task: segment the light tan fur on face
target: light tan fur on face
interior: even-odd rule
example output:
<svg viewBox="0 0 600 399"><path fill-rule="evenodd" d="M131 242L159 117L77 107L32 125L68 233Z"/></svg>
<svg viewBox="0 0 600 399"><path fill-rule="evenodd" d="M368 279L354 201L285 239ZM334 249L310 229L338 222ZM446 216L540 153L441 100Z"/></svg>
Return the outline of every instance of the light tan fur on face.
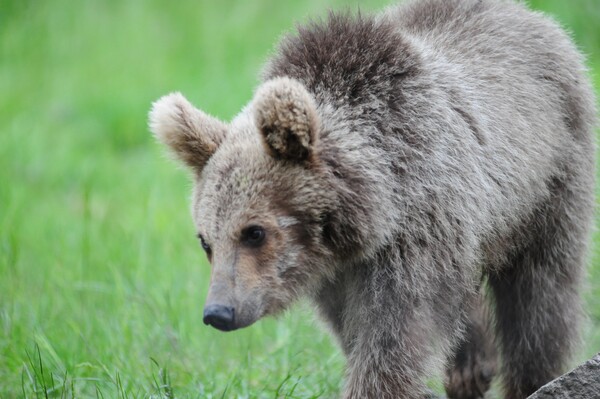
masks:
<svg viewBox="0 0 600 399"><path fill-rule="evenodd" d="M225 135L227 127L224 123L196 108L186 100L184 96L179 93L172 93L161 98L153 104L149 117L150 129L158 140L169 147L173 154L191 168L200 172L210 157L215 151Z"/></svg>
<svg viewBox="0 0 600 399"><path fill-rule="evenodd" d="M234 308L236 316L236 328L246 327L262 317L268 315L275 315L285 308L295 298L297 293L290 287L289 276L282 276L282 262L293 262L298 256L294 252L289 229L280 227L266 212L263 220L248 223L240 219L230 223L230 227L236 224L235 230L239 232L246 226L260 224L266 230L266 236L264 244L258 247L250 247L243 244L239 239L240 234L233 234L221 235L214 246L215 255L212 261L212 275L209 293L206 304L219 304Z"/></svg>

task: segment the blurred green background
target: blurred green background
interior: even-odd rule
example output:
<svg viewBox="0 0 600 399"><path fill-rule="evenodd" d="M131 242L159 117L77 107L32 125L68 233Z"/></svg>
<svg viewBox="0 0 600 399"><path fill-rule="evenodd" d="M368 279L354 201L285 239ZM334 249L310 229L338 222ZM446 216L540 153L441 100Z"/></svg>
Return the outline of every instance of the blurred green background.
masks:
<svg viewBox="0 0 600 399"><path fill-rule="evenodd" d="M343 357L304 303L278 320L263 320L250 328L225 335L202 324L201 315L210 270L195 237L188 210L189 186L187 176L169 161L147 131L146 118L152 100L178 89L200 108L224 119L231 119L250 98L260 69L281 35L309 16L323 16L327 9L357 8L359 1L326 0L290 1L234 1L82 0L16 1L0 0L0 397L215 397L336 397L343 375ZM569 30L588 58L597 89L600 85L600 0L531 0L531 6L551 14ZM589 321L580 360L600 350L600 237L596 235L586 296ZM362 11L377 10L393 2L376 0L359 2Z"/></svg>

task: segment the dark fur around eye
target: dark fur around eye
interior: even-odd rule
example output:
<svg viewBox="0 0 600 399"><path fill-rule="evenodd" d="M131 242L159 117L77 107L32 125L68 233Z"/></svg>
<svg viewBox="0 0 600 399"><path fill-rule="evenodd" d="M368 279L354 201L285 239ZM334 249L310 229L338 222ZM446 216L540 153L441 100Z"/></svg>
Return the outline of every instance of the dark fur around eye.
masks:
<svg viewBox="0 0 600 399"><path fill-rule="evenodd" d="M204 237L200 234L197 235L201 243L202 248L209 254L211 253L211 248L209 244L205 241Z"/></svg>
<svg viewBox="0 0 600 399"><path fill-rule="evenodd" d="M242 231L242 235L241 240L245 245L252 247L258 247L263 244L266 236L266 233L263 227L259 226L249 226Z"/></svg>

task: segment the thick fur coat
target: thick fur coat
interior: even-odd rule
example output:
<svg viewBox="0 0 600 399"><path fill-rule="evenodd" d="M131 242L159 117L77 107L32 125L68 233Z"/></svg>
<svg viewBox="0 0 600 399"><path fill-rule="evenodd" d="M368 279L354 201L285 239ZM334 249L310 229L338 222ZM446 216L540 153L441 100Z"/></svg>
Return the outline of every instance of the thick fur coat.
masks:
<svg viewBox="0 0 600 399"><path fill-rule="evenodd" d="M594 200L594 99L580 53L556 23L515 3L486 0L421 0L394 7L376 16L331 14L327 20L300 27L298 33L285 38L265 68L264 81L248 106L230 123L221 122L196 109L177 93L156 102L150 116L151 129L194 173L193 217L214 269L204 321L224 331L244 327L266 315L278 313L300 296L310 297L337 338L348 359L344 398L411 398L426 395L424 379L448 363L446 387L450 397L481 397L485 392L495 371L495 347L501 353L499 371L507 398L523 398L561 372L576 342L581 309L579 293ZM489 329L481 316L481 286L488 286L493 318Z"/></svg>

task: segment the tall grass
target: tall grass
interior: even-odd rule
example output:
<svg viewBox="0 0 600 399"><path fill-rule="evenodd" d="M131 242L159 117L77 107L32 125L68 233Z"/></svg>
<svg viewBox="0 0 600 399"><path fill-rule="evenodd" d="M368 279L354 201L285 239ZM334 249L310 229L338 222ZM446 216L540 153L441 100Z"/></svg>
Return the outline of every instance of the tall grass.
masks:
<svg viewBox="0 0 600 399"><path fill-rule="evenodd" d="M210 269L197 245L188 210L189 184L185 173L176 169L152 141L145 125L150 102L169 91L180 90L204 110L229 120L251 96L261 66L280 35L311 15L323 15L327 8L357 7L358 1L345 2L341 0L290 2L270 0L239 2L131 0L126 2L53 0L44 2L3 0L0 11L0 397L62 398L81 397L196 397L207 398L252 397L329 398L338 394L343 371L343 357L303 303L278 320L264 320L247 329L227 334L202 326L201 315ZM568 26L588 57L598 85L600 61L600 8L595 0L533 1L533 7L547 9ZM591 323L581 359L600 349L600 267L597 255L591 268L587 300ZM379 9L390 2L377 0L360 3L363 11Z"/></svg>

